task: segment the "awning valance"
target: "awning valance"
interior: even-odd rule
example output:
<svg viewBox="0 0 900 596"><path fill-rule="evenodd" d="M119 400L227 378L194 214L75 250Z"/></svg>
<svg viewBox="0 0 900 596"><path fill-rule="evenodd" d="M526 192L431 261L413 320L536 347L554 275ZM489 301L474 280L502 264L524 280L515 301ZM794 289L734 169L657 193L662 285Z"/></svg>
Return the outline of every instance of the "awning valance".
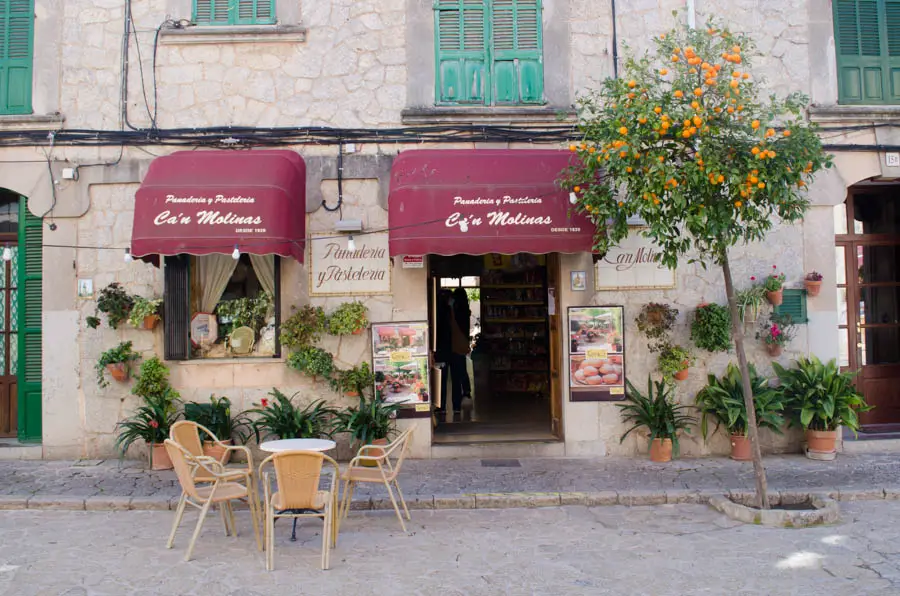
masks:
<svg viewBox="0 0 900 596"><path fill-rule="evenodd" d="M389 199L390 255L519 253L590 252L592 248L594 227L586 217L570 211L568 191L560 189L556 182L569 164L570 154L564 151L546 150L415 150L400 153L393 163Z"/></svg>
<svg viewBox="0 0 900 596"><path fill-rule="evenodd" d="M258 151L182 151L154 159L136 195L131 252L136 257L155 255L231 253L236 245L244 253L291 256L302 263L305 246L305 163L298 153L286 150L262 150Z"/></svg>

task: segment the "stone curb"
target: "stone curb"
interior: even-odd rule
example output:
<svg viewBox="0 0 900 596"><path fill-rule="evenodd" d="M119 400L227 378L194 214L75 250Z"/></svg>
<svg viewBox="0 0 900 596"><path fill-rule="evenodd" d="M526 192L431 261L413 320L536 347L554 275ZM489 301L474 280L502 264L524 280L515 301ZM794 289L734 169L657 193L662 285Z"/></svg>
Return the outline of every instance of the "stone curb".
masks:
<svg viewBox="0 0 900 596"><path fill-rule="evenodd" d="M671 489L667 490L637 490L577 492L534 492L474 493L450 495L412 495L405 497L409 510L483 509L552 507L580 505L588 507L618 505L630 506L676 504L708 504L713 497L727 495L733 498L748 499L754 492L748 489ZM167 495L143 496L101 495L87 497L68 495L0 495L0 510L57 510L82 511L172 510L176 508L179 497ZM881 488L825 489L817 488L774 491L770 492L773 502L788 503L806 500L811 493L839 501L900 500L900 486ZM393 505L388 497L378 496L353 499L351 510L391 510Z"/></svg>

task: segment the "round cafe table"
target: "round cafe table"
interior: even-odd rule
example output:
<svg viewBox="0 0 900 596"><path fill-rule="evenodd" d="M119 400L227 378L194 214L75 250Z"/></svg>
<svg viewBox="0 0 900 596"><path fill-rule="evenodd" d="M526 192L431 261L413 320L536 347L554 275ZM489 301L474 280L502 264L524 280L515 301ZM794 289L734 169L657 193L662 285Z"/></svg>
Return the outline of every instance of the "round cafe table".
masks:
<svg viewBox="0 0 900 596"><path fill-rule="evenodd" d="M336 447L336 442L325 439L304 438L284 439L264 442L259 445L260 449L267 452L275 453L287 451L315 451L319 452L328 451ZM296 534L297 518L294 518L292 530L291 541L296 541ZM299 513L312 512L308 510L286 510L295 513Z"/></svg>

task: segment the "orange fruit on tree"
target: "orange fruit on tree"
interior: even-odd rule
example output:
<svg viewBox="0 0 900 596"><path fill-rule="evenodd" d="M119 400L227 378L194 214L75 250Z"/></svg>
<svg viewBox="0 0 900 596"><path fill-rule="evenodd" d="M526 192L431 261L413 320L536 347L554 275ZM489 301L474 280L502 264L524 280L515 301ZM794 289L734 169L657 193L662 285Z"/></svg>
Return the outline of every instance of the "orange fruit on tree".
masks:
<svg viewBox="0 0 900 596"><path fill-rule="evenodd" d="M759 182L757 186L761 189L765 188L765 183L763 182Z"/></svg>
<svg viewBox="0 0 900 596"><path fill-rule="evenodd" d="M699 88L695 88L693 92L695 96L702 96L704 92L703 91L702 89L698 87Z"/></svg>
<svg viewBox="0 0 900 596"><path fill-rule="evenodd" d="M759 120L753 120L751 123L751 127L754 129L758 129L760 125L760 124Z"/></svg>
<svg viewBox="0 0 900 596"><path fill-rule="evenodd" d="M717 182L721 183L724 182L724 175L719 174L717 178Z"/></svg>
<svg viewBox="0 0 900 596"><path fill-rule="evenodd" d="M702 123L702 119L698 116L694 116L693 119L693 124L696 126L700 126Z"/></svg>
<svg viewBox="0 0 900 596"><path fill-rule="evenodd" d="M767 130L765 134L766 137L771 137L775 135L775 133L774 129L771 129L771 128Z"/></svg>
<svg viewBox="0 0 900 596"><path fill-rule="evenodd" d="M741 74L739 71L735 71L732 73L732 77L736 79L739 78L740 78Z"/></svg>
<svg viewBox="0 0 900 596"><path fill-rule="evenodd" d="M691 107L696 110L697 110L700 108L700 104L696 101L692 101L691 103Z"/></svg>
<svg viewBox="0 0 900 596"><path fill-rule="evenodd" d="M735 110L734 109L733 107L729 106L728 106L726 111L730 114L733 114Z"/></svg>
<svg viewBox="0 0 900 596"><path fill-rule="evenodd" d="M782 132L784 137L788 137L791 136L791 132L790 130L786 130Z"/></svg>
<svg viewBox="0 0 900 596"><path fill-rule="evenodd" d="M624 135L622 136L627 135L628 131L628 129L627 128L623 126L618 129L619 134Z"/></svg>
<svg viewBox="0 0 900 596"><path fill-rule="evenodd" d="M573 189L575 193L580 192L581 189L580 186L575 185Z"/></svg>
<svg viewBox="0 0 900 596"><path fill-rule="evenodd" d="M749 73L745 73L747 72L743 73L742 74L742 79L746 80L750 78L750 77Z"/></svg>
<svg viewBox="0 0 900 596"><path fill-rule="evenodd" d="M672 55L671 57L671 61L673 62L677 62L679 61L679 57L676 55Z"/></svg>
<svg viewBox="0 0 900 596"><path fill-rule="evenodd" d="M668 74L668 70L664 68L659 71L660 76L661 75L664 76Z"/></svg>
<svg viewBox="0 0 900 596"><path fill-rule="evenodd" d="M731 88L736 89L739 85L738 81L734 80L732 80L729 84Z"/></svg>
<svg viewBox="0 0 900 596"><path fill-rule="evenodd" d="M681 90L677 90L672 94L677 98L681 98L683 97L683 93Z"/></svg>
<svg viewBox="0 0 900 596"><path fill-rule="evenodd" d="M734 206L737 208L741 208L742 206L742 202L738 200L734 202Z"/></svg>
<svg viewBox="0 0 900 596"><path fill-rule="evenodd" d="M569 146L570 151L574 152L575 150L576 152L577 148L574 144Z"/></svg>
<svg viewBox="0 0 900 596"><path fill-rule="evenodd" d="M731 48L732 50L735 54L739 54L741 52L741 48L737 45L736 45Z"/></svg>
<svg viewBox="0 0 900 596"><path fill-rule="evenodd" d="M636 85L637 84L635 80L630 80L627 84L628 87L630 88L634 88Z"/></svg>
<svg viewBox="0 0 900 596"><path fill-rule="evenodd" d="M657 114L659 114L662 112L662 108L660 106L656 106L653 111Z"/></svg>

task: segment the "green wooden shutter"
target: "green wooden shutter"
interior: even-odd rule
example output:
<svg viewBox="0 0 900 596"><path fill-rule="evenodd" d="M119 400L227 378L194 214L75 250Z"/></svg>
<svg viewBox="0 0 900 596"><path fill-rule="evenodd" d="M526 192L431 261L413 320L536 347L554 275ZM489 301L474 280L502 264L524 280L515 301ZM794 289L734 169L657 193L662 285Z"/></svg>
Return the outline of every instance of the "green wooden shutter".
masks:
<svg viewBox="0 0 900 596"><path fill-rule="evenodd" d="M193 0L194 6L194 22L203 25L225 25L230 24L229 0Z"/></svg>
<svg viewBox="0 0 900 596"><path fill-rule="evenodd" d="M485 1L481 0L438 0L435 5L436 41L436 93L440 103L485 103L489 99L484 95L489 88L486 79L487 68L486 19Z"/></svg>
<svg viewBox="0 0 900 596"><path fill-rule="evenodd" d="M785 289L783 292L783 301L781 305L775 307L773 311L776 315L783 316L789 316L792 324L804 324L808 322L807 307L807 292L803 289Z"/></svg>
<svg viewBox="0 0 900 596"><path fill-rule="evenodd" d="M213 25L251 25L272 24L276 23L275 12L275 0L193 0L193 6L194 22L198 24Z"/></svg>
<svg viewBox="0 0 900 596"><path fill-rule="evenodd" d="M835 0L833 4L837 50L837 60L839 91L839 102L845 104L879 104L900 102L900 0Z"/></svg>
<svg viewBox="0 0 900 596"><path fill-rule="evenodd" d="M42 421L41 417L42 393L42 220L28 212L26 199L22 197L20 201L19 224L18 297L18 381L19 419L18 438L23 441L40 441L42 437Z"/></svg>
<svg viewBox="0 0 900 596"><path fill-rule="evenodd" d="M0 114L31 114L33 49L33 29L34 17L33 0L0 0L0 18L3 22L4 30L0 40Z"/></svg>
<svg viewBox="0 0 900 596"><path fill-rule="evenodd" d="M543 99L543 80L541 18L541 9L539 0L493 0L491 16L492 60L492 77L495 102L499 104L526 104L541 103Z"/></svg>
<svg viewBox="0 0 900 596"><path fill-rule="evenodd" d="M273 24L275 21L274 4L274 0L237 0L237 19L234 24Z"/></svg>

